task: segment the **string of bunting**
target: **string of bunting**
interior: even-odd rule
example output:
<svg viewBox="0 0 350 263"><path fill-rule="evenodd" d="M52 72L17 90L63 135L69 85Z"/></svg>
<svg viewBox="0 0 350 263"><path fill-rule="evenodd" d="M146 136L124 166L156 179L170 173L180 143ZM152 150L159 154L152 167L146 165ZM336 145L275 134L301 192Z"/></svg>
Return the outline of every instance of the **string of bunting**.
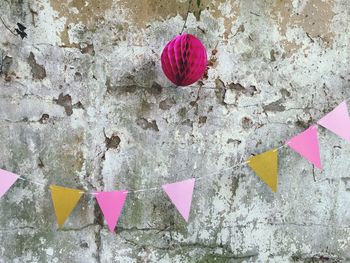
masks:
<svg viewBox="0 0 350 263"><path fill-rule="evenodd" d="M322 170L317 129L318 125L323 127L334 133L346 141L350 142L350 119L346 102L350 99L349 97L312 126L288 140L284 145L253 156L242 162L224 170L229 170L246 164L252 169L273 192L277 192L278 178L278 150L285 146L287 146L297 153L317 168ZM123 209L124 204L129 193L133 192L135 193L162 189L176 208L186 222L188 222L190 214L193 193L195 182L204 177L199 177L162 185L161 187L135 190L130 191L125 190L90 192L95 198L105 218L107 224L110 231L114 232ZM51 198L58 225L61 228L64 224L78 203L83 194L90 193L77 189L69 188L56 185L50 185ZM0 169L0 198L13 186L18 179L27 180L34 184L45 186L43 183L33 181L6 170Z"/></svg>

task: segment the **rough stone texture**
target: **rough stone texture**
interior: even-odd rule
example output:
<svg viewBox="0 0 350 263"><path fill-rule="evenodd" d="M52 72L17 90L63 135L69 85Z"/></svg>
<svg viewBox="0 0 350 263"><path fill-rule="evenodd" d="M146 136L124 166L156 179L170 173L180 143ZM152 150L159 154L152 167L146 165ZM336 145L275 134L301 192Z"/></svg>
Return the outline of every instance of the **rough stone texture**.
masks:
<svg viewBox="0 0 350 263"><path fill-rule="evenodd" d="M350 95L349 84L349 0L200 0L192 1L185 31L202 38L210 57L209 71L201 82L187 88L175 88L164 77L159 64L162 47L182 29L189 5L185 0L147 0L141 1L119 0L90 1L82 0L0 0L0 15L6 26L14 32L17 21L26 26L28 37L22 40L0 24L1 77L0 82L0 167L26 176L45 185L41 186L20 180L0 202L0 262L343 262L350 261L350 145L324 129L319 129L324 171L318 171L292 151L284 148L280 150L279 192L274 195L247 167L229 168L251 155L276 147L311 124ZM139 192L130 194L115 234L109 233L93 197L86 194L62 230L57 229L47 186L51 183L88 190L137 189L150 188L192 176L203 177L196 186L189 224L185 223L161 191Z"/></svg>

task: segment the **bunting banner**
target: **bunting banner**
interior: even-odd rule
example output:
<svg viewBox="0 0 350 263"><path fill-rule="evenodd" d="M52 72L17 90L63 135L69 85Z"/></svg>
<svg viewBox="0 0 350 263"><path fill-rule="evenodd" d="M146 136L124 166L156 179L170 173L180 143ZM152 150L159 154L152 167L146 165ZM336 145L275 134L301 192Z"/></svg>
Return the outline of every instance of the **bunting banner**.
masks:
<svg viewBox="0 0 350 263"><path fill-rule="evenodd" d="M62 227L69 216L73 210L76 206L80 199L83 194L84 193L80 190L68 188L63 187L55 185L50 185L51 195L54 209L57 220L59 227Z"/></svg>
<svg viewBox="0 0 350 263"><path fill-rule="evenodd" d="M319 143L318 138L317 131L317 127L318 126L314 125L309 128L303 132L297 135L290 139L287 143L288 146L318 168L318 169L322 169L322 167L320 157Z"/></svg>
<svg viewBox="0 0 350 263"><path fill-rule="evenodd" d="M104 216L110 231L114 232L116 226L119 218L121 214L128 192L127 190L120 190L122 191L100 192L95 192L94 194L97 201L99 205Z"/></svg>
<svg viewBox="0 0 350 263"><path fill-rule="evenodd" d="M277 192L278 164L278 154L277 149L273 149L252 157L247 160L247 163L250 168L269 186L273 192Z"/></svg>
<svg viewBox="0 0 350 263"><path fill-rule="evenodd" d="M251 157L247 161L234 165L230 169L246 164L252 169L273 192L277 192L278 180L278 150L286 145L299 154L317 168L322 169L317 129L317 125L312 125L311 127L293 137L286 142L286 144ZM195 177L187 180L161 185L161 187L137 190L130 191L134 193L148 191L156 189L163 189L164 191L186 222L188 222L191 208L195 181ZM50 185L51 195L53 206L59 228L63 226L65 222L72 212L85 192L81 190L54 185ZM110 231L114 232L123 209L129 190L119 190L118 191L102 192L92 192L105 218L107 224ZM341 137L350 143L350 118L345 100L316 123L320 125ZM0 169L0 199L19 178L38 185L46 185L42 183L30 180L8 171Z"/></svg>
<svg viewBox="0 0 350 263"><path fill-rule="evenodd" d="M340 137L349 142L350 142L350 120L347 105L345 101L344 101L335 108L335 109L328 113L328 114L318 121L318 124L331 131Z"/></svg>
<svg viewBox="0 0 350 263"><path fill-rule="evenodd" d="M0 198L5 194L14 183L18 180L19 176L15 174L5 170L0 169Z"/></svg>
<svg viewBox="0 0 350 263"><path fill-rule="evenodd" d="M194 186L195 180L193 177L192 179L190 179L174 183L168 184L163 185L162 187L165 192L168 196L179 212L185 220L187 222L188 222L190 211L192 200Z"/></svg>

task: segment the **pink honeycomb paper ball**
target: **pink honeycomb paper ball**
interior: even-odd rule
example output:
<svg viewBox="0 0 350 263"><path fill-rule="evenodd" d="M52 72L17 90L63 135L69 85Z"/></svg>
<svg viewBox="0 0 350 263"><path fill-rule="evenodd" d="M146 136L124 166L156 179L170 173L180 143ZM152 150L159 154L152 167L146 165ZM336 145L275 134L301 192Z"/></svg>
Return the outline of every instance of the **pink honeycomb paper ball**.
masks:
<svg viewBox="0 0 350 263"><path fill-rule="evenodd" d="M163 50L161 56L161 63L162 69L167 78L173 83L178 86L187 86L194 83L200 79L206 71L207 63L207 55L206 50L204 46L199 39L194 36L190 34L182 34L177 36L169 42L167 44Z"/></svg>

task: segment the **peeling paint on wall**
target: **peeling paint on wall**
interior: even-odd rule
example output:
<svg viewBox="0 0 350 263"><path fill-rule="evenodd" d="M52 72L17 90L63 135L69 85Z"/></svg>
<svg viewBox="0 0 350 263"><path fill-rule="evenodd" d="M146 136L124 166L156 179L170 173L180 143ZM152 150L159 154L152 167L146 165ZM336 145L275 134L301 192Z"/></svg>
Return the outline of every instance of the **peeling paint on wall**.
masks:
<svg viewBox="0 0 350 263"><path fill-rule="evenodd" d="M47 187L32 185L25 181L18 182L0 202L0 239L0 262L315 262L350 262L349 164L350 145L321 128L319 134L323 160L327 159L323 171L317 171L304 160L286 149L279 151L279 192L275 195L246 167L227 169L250 156L280 145L292 136L308 127L350 95L349 48L349 4L347 0L274 0L266 1L244 0L198 0L148 1L29 0L25 1L0 1L0 15L4 23L0 23L0 143L0 167L26 176L47 186L52 183L86 190L143 189L195 176L204 177L196 185L189 225L185 223L161 191L133 194L127 200L115 234L108 232L100 210L92 198L85 196L62 230L57 230ZM210 58L207 72L201 81L190 87L174 87L162 74L159 58L165 44L183 29L203 40ZM26 26L28 37L23 39L11 33L3 24L13 31L18 22Z"/></svg>

